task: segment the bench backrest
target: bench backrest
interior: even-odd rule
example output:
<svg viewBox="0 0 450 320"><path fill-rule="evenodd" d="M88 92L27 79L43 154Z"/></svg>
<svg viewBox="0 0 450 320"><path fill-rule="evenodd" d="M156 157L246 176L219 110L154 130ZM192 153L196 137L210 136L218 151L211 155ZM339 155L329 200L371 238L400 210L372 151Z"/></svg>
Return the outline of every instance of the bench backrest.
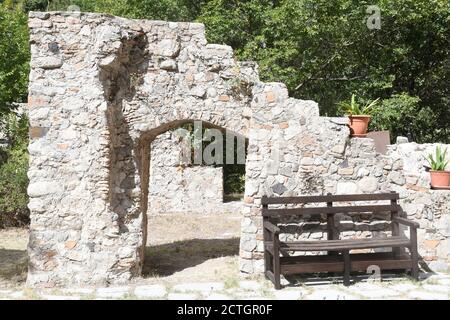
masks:
<svg viewBox="0 0 450 320"><path fill-rule="evenodd" d="M295 216L310 215L331 214L344 213L350 215L354 214L387 212L394 213L400 212L401 208L398 204L399 194L394 192L389 193L363 194L337 195L308 196L288 197L262 197L261 201L262 205L262 215L265 217L272 217ZM322 206L293 208L269 208L269 205L304 205L314 203ZM388 204L370 204L356 205L352 202L384 201L382 200L389 200ZM340 202L346 202L346 205L338 204ZM348 205L348 201L352 203L351 205Z"/></svg>

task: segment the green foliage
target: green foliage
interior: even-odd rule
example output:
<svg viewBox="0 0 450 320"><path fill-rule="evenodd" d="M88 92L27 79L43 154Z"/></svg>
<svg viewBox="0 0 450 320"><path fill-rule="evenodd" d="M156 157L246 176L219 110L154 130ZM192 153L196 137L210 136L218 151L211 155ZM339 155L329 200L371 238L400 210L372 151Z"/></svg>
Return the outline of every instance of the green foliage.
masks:
<svg viewBox="0 0 450 320"><path fill-rule="evenodd" d="M448 82L450 77L450 41L450 2L446 0L424 0L370 1L342 0L335 1L321 0L239 1L211 0L203 7L198 20L206 24L207 35L210 42L231 44L240 60L255 60L259 63L261 79L265 81L280 81L287 85L293 97L318 101L323 115L334 116L340 112L336 106L342 101L348 99L347 92L373 99L379 97L381 101L403 93L420 98L415 110L421 113L431 113L430 124L414 132L418 141L450 141L450 99ZM381 29L369 30L365 24L369 15L365 12L368 5L379 5L381 12ZM422 119L412 119L412 127L422 126ZM399 134L407 135L407 130Z"/></svg>
<svg viewBox="0 0 450 320"><path fill-rule="evenodd" d="M24 116L17 116L12 113L0 120L0 130L6 134L9 146L0 148L0 152L2 155L0 163L0 227L15 226L25 225L28 221L29 214L27 206L28 200L27 192L28 180L27 174L28 166L28 155L27 151L28 139L28 119Z"/></svg>
<svg viewBox="0 0 450 320"><path fill-rule="evenodd" d="M291 95L298 98L318 101L322 115L334 116L340 113L338 106L346 102L349 91L368 100L380 97L379 103L371 108L372 121L369 127L373 130L390 130L392 138L402 134L415 142L437 142L450 143L450 67L450 2L446 0L378 0L374 1L344 0L151 0L0 0L0 115L11 110L13 102L26 101L29 66L29 54L26 11L35 10L67 10L69 5L78 5L82 11L102 12L130 18L154 19L178 21L196 21L205 23L208 42L232 45L239 60L253 60L259 63L261 80L282 82L287 85ZM369 15L365 12L368 5L378 5L381 11L381 29L369 30L365 24ZM244 173L241 167L241 172L229 172L230 186L241 181ZM247 88L231 84L237 91ZM12 151L7 154L9 159L17 159L13 155Z"/></svg>
<svg viewBox="0 0 450 320"><path fill-rule="evenodd" d="M6 9L6 3L0 6L0 115L5 112L9 111L12 107L12 102L21 102L26 101L29 67L29 61L30 57L28 43L28 38L27 17L22 11L15 9Z"/></svg>
<svg viewBox="0 0 450 320"><path fill-rule="evenodd" d="M438 115L429 107L421 107L420 102L420 98L410 96L406 93L392 95L390 99L384 99L381 103L374 107L371 113L372 118L370 125L370 130L389 130L393 139L397 136L407 136L410 141L415 141L419 143L423 143L435 140L437 136L441 135L446 128L442 128L436 127Z"/></svg>
<svg viewBox="0 0 450 320"><path fill-rule="evenodd" d="M245 146L239 146L233 135L234 149L233 147L234 155L233 154L234 164L227 164L227 141L228 137L225 133L223 136L223 151L222 149L223 160L222 164L216 164L214 165L223 167L224 189L224 195L233 197L244 193L245 183L245 164L241 164L237 163L238 158L237 153L243 150L239 150L240 147L244 147L243 152L247 153L248 141L245 142ZM198 165L200 164L195 164L194 149L200 149L199 152L203 153L207 146L214 141L205 138L205 134L210 127L205 123L203 123L202 132L196 131L201 129L200 128L196 128L192 122L188 122L179 127L184 130L175 129L177 136L190 143L191 151L191 161L192 165ZM197 135L203 138L201 139L196 139ZM203 163L201 165L207 165L209 164Z"/></svg>
<svg viewBox="0 0 450 320"><path fill-rule="evenodd" d="M439 145L437 146L435 150L435 156L432 155L434 154L429 154L427 159L430 165L431 165L431 169L437 171L444 171L449 163L450 163L450 160L447 159L447 147L443 152Z"/></svg>
<svg viewBox="0 0 450 320"><path fill-rule="evenodd" d="M199 15L200 8L206 0L24 0L23 10L27 12L30 11L66 11L71 5L75 5L79 7L82 12L96 12L107 13L128 18L181 21L192 21Z"/></svg>
<svg viewBox="0 0 450 320"><path fill-rule="evenodd" d="M355 94L352 94L352 96L349 102L347 101L343 101L338 104L339 108L343 114L350 115L350 116L355 115L369 115L371 111L371 110L377 103L379 99L379 98L376 99L367 103L363 106L360 105L362 104L357 103L356 100Z"/></svg>
<svg viewBox="0 0 450 320"><path fill-rule="evenodd" d="M48 5L48 1L46 0L25 0L23 3L22 8L25 12L34 11L43 11L47 9Z"/></svg>
<svg viewBox="0 0 450 320"><path fill-rule="evenodd" d="M450 46L448 40L450 36L450 3L446 0L406 0L390 1L386 0L370 1L342 0L333 1L321 0L159 0L25 0L23 10L66 10L70 4L79 6L82 11L103 12L126 17L180 21L199 21L205 23L209 42L231 44L240 60L255 60L259 63L261 80L285 82L293 97L315 100L320 104L322 114L332 116L339 114L338 105L347 99L346 93L350 92L372 99L380 97L380 102L404 94L420 99L414 109L419 113L432 115L426 124L418 130L414 129L414 136L419 142L450 141L450 99L448 81L450 74ZM368 5L378 5L381 11L381 29L368 30L366 24L369 14L365 13ZM26 72L17 77L20 95L23 100L26 80ZM412 119L412 127L421 127L424 119ZM408 131L395 130L395 134L409 135ZM409 110L398 110L398 114L407 114ZM24 2L17 0L8 0L10 4ZM389 115L381 118L389 119Z"/></svg>
<svg viewBox="0 0 450 320"><path fill-rule="evenodd" d="M415 129L403 131L403 126L391 134L412 135L419 142L450 142L450 98L448 82L450 77L450 15L450 2L446 0L382 0L372 1L338 0L334 1L322 0L133 0L8 0L3 3L4 8L22 7L25 12L32 10L67 10L69 5L78 5L82 11L103 12L131 18L154 19L180 21L197 21L205 23L209 42L229 44L234 48L239 60L257 60L262 80L284 82L294 97L314 100L319 103L322 115L337 116L340 111L337 105L348 99L347 92L369 99L380 98L386 107L396 96L405 94L419 99L414 109L417 114L430 115L424 125L424 118L412 118L411 126ZM27 67L28 49L26 42L26 18L15 10L8 12L2 8L0 17L8 13L8 19L0 21L0 31L6 20L14 26L15 33L0 37L0 53L11 52L0 56L0 82L0 99L0 106L10 102L13 96L17 102L26 98ZM381 29L368 30L366 23L369 15L366 10L369 5L378 5L381 11ZM393 110L388 108L389 114L381 117L383 126L394 127L384 121L392 117ZM408 110L397 110L396 114L410 114ZM8 46L7 52L2 46Z"/></svg>

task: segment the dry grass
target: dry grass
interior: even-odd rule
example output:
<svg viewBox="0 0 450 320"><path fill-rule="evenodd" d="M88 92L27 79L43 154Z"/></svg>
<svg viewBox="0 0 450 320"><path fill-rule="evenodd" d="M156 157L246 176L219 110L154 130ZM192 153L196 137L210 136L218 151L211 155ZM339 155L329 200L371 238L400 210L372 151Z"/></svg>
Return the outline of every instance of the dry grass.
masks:
<svg viewBox="0 0 450 320"><path fill-rule="evenodd" d="M148 221L148 238L147 245L151 246L155 245L171 243L179 241L195 239L223 239L239 237L241 217L239 214L232 215L228 214L211 214L207 215L191 214L167 214L165 215L149 216Z"/></svg>
<svg viewBox="0 0 450 320"><path fill-rule="evenodd" d="M225 214L203 215L172 214L149 217L148 229L147 254L143 275L146 281L152 282L162 280L169 283L181 281L187 282L192 281L224 281L238 273L237 265L239 250L239 240L241 216L239 214L233 215Z"/></svg>
<svg viewBox="0 0 450 320"><path fill-rule="evenodd" d="M22 286L26 280L27 266L27 255L26 251L28 239L28 231L25 229L14 228L8 229L0 230L0 288L6 288Z"/></svg>
<svg viewBox="0 0 450 320"><path fill-rule="evenodd" d="M187 214L169 214L149 217L148 228L147 255L142 278L137 279L133 282L164 282L168 284L180 282L199 281L223 281L234 282L239 273L237 263L238 259L240 226L241 218L239 214L232 215L226 214L199 215ZM28 231L24 229L5 229L0 231L0 288L16 288L23 287L26 279L27 265L27 257L26 250L28 239Z"/></svg>

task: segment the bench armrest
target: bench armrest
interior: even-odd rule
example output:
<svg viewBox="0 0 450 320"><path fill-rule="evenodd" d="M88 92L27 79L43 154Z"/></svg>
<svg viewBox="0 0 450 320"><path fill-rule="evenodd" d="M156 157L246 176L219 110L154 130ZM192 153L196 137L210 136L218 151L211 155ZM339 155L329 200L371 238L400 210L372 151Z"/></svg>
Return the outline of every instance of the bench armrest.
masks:
<svg viewBox="0 0 450 320"><path fill-rule="evenodd" d="M407 226L414 228L419 228L420 224L414 221L406 219L402 217L394 216L393 218L392 216L392 221L394 221Z"/></svg>
<svg viewBox="0 0 450 320"><path fill-rule="evenodd" d="M278 227L272 223L268 221L264 221L263 224L264 228L271 232L275 234L279 234L280 232L281 231L279 227Z"/></svg>

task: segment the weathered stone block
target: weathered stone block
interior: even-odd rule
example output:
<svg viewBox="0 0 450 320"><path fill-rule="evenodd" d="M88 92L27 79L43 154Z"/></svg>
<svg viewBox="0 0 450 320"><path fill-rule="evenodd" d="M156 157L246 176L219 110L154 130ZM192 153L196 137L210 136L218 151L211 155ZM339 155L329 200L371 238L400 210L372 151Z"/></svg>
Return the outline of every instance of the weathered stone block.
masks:
<svg viewBox="0 0 450 320"><path fill-rule="evenodd" d="M40 127L30 127L29 132L31 140L32 139L36 139L41 138L45 136L49 129L50 128Z"/></svg>
<svg viewBox="0 0 450 320"><path fill-rule="evenodd" d="M31 64L31 66L35 68L50 69L55 69L59 68L63 65L63 61L62 58L50 56L48 57L43 57L32 59Z"/></svg>

